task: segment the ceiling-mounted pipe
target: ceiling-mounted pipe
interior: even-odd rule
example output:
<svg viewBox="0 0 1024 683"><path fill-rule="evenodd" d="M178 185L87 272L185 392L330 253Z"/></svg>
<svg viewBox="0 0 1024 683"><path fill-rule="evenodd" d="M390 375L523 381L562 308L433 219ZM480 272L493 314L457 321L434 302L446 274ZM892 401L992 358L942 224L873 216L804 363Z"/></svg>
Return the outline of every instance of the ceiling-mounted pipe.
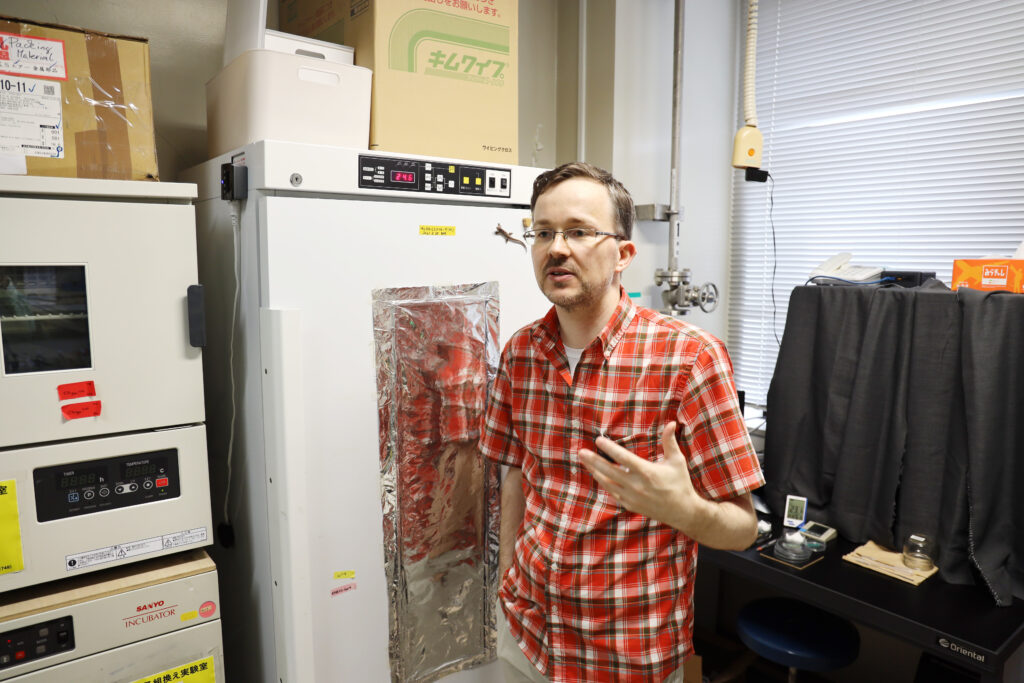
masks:
<svg viewBox="0 0 1024 683"><path fill-rule="evenodd" d="M669 314L684 314L693 306L698 306L705 312L711 312L716 308L718 300L718 287L710 282L697 286L691 285L691 270L678 268L678 256L683 209L682 204L683 193L682 178L683 65L685 14L685 0L676 0L674 23L674 54L672 100L671 160L670 177L670 204L666 212L663 205L647 205L638 207L638 218L649 220L667 220L669 229L668 252L668 268L655 270L654 280L657 287L667 283L668 289L662 292L663 307L662 312Z"/></svg>
<svg viewBox="0 0 1024 683"><path fill-rule="evenodd" d="M577 93L577 160L586 161L586 100L587 78L587 0L579 0L578 27L578 70Z"/></svg>
<svg viewBox="0 0 1024 683"><path fill-rule="evenodd" d="M670 202L668 214L669 232L669 252L668 271L676 271L678 264L678 242L680 234L682 205L682 180L681 176L682 142L682 123L683 109L682 105L684 17L685 9L685 0L676 0L674 19L673 51L674 57L673 70L671 150L670 183Z"/></svg>

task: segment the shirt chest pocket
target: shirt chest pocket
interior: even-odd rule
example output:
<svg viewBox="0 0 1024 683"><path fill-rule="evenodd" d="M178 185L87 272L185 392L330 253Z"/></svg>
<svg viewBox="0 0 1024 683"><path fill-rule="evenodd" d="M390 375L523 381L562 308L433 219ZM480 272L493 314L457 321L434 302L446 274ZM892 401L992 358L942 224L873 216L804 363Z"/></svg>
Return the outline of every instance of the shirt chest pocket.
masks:
<svg viewBox="0 0 1024 683"><path fill-rule="evenodd" d="M614 429L607 429L604 435L617 444L637 456L649 461L660 461L664 456L660 438L660 432L655 433L650 431L630 432L624 433Z"/></svg>

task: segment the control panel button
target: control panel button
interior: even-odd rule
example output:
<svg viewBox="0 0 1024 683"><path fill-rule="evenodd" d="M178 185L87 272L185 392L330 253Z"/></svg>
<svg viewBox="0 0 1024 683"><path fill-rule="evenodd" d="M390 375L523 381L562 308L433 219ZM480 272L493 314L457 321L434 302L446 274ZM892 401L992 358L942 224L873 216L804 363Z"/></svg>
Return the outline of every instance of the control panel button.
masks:
<svg viewBox="0 0 1024 683"><path fill-rule="evenodd" d="M116 494L121 494L125 493L126 489L126 487L122 485L117 485L114 490Z"/></svg>
<svg viewBox="0 0 1024 683"><path fill-rule="evenodd" d="M87 490L82 493L84 500L92 500L95 496L95 492L92 490Z"/></svg>
<svg viewBox="0 0 1024 683"><path fill-rule="evenodd" d="M154 484L152 480L151 480L146 479L143 483L143 488L148 490L153 488Z"/></svg>
<svg viewBox="0 0 1024 683"><path fill-rule="evenodd" d="M72 492L68 494L68 502L71 503L75 503L79 502L79 493L75 492Z"/></svg>
<svg viewBox="0 0 1024 683"><path fill-rule="evenodd" d="M108 497L110 494L110 489L106 487L103 487L99 489L99 495L104 498Z"/></svg>
<svg viewBox="0 0 1024 683"><path fill-rule="evenodd" d="M169 479L165 477L161 478L156 479L156 486L159 487L164 487L168 486L169 482Z"/></svg>

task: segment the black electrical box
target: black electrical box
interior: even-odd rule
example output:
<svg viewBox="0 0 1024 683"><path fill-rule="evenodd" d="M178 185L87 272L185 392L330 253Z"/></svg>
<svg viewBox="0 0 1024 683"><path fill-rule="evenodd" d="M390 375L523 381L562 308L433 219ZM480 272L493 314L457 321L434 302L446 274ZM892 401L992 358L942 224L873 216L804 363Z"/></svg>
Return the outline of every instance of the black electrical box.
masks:
<svg viewBox="0 0 1024 683"><path fill-rule="evenodd" d="M883 270L878 279L886 280L884 284L893 285L910 288L920 286L928 280L936 278L936 272L887 270ZM886 278L892 278L887 281Z"/></svg>

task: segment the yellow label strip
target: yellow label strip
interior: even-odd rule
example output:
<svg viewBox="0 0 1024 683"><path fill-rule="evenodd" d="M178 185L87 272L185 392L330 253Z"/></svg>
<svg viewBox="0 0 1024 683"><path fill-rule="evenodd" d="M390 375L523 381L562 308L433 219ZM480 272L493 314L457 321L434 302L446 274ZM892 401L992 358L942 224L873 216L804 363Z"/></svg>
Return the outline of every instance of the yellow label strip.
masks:
<svg viewBox="0 0 1024 683"><path fill-rule="evenodd" d="M0 574L12 573L22 571L24 566L17 496L16 479L0 481Z"/></svg>
<svg viewBox="0 0 1024 683"><path fill-rule="evenodd" d="M212 656L191 662L133 681L132 683L163 683L170 680L187 683L216 683L216 676L214 660Z"/></svg>
<svg viewBox="0 0 1024 683"><path fill-rule="evenodd" d="M429 225L419 225L419 235L433 235L454 236L456 232L456 226Z"/></svg>

